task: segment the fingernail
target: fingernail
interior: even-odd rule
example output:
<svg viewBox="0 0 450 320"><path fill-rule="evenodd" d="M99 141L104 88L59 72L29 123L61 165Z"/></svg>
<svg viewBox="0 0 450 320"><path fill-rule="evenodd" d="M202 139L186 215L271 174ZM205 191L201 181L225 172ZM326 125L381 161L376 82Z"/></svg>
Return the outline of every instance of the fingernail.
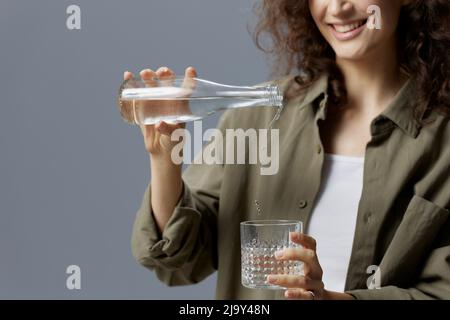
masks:
<svg viewBox="0 0 450 320"><path fill-rule="evenodd" d="M163 121L159 121L156 125L157 130L162 130L162 129L164 126L164 122Z"/></svg>
<svg viewBox="0 0 450 320"><path fill-rule="evenodd" d="M195 71L194 67L190 66L190 68L189 66L187 70L189 73L193 73Z"/></svg>
<svg viewBox="0 0 450 320"><path fill-rule="evenodd" d="M274 254L276 258L281 258L283 255L283 250L279 250L274 253Z"/></svg>
<svg viewBox="0 0 450 320"><path fill-rule="evenodd" d="M288 298L292 296L290 295L292 295L290 291L285 291L285 297Z"/></svg>
<svg viewBox="0 0 450 320"><path fill-rule="evenodd" d="M276 281L276 277L271 275L270 274L267 278L267 281L271 283L275 283Z"/></svg>

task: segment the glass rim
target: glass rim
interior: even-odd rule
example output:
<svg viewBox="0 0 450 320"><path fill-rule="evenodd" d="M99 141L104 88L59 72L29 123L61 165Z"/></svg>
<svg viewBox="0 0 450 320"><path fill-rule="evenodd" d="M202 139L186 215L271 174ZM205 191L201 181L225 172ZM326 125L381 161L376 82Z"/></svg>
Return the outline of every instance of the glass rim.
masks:
<svg viewBox="0 0 450 320"><path fill-rule="evenodd" d="M242 226L279 226L294 225L298 225L302 226L303 225L302 221L298 220L249 220L251 221L246 221L240 222L241 227Z"/></svg>

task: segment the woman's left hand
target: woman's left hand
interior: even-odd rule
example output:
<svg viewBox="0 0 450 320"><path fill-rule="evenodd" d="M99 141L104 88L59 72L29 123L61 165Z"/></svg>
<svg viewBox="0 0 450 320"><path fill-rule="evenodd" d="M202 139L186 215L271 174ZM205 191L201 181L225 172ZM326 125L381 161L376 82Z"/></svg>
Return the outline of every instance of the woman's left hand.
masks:
<svg viewBox="0 0 450 320"><path fill-rule="evenodd" d="M293 232L289 234L292 242L302 245L304 247L289 248L275 252L275 256L277 260L289 260L302 261L304 264L304 276L300 275L270 275L267 280L271 284L275 284L281 287L288 288L285 292L285 297L290 299L311 300L319 299L320 300L324 299L325 291L324 284L322 281L323 272L316 253L316 241L311 237L302 233Z"/></svg>
<svg viewBox="0 0 450 320"><path fill-rule="evenodd" d="M267 277L268 282L286 288L285 297L290 299L305 300L350 300L355 298L351 295L346 293L334 292L326 290L322 278L323 272L316 253L316 243L315 239L302 233L292 232L290 238L292 242L299 244L304 247L290 248L278 251L275 255L278 260L289 260L302 261L304 264L304 275L271 275Z"/></svg>

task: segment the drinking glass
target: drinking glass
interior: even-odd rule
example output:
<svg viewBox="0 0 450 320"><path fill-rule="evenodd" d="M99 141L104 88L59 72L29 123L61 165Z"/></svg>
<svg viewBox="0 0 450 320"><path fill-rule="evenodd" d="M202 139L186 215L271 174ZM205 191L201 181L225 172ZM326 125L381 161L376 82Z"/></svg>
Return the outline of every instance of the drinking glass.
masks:
<svg viewBox="0 0 450 320"><path fill-rule="evenodd" d="M303 274L303 263L300 261L285 261L277 260L274 255L276 251L288 248L300 247L301 246L291 241L289 235L290 232L302 232L302 222L294 220L259 220L241 222L240 226L241 244L241 281L243 286L254 289L282 289L281 287L267 282L267 276L271 274L299 275Z"/></svg>

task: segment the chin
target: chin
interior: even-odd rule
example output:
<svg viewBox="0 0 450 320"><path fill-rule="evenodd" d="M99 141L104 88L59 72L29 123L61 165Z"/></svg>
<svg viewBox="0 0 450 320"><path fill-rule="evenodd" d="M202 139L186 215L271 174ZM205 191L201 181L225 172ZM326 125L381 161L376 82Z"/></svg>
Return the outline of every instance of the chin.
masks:
<svg viewBox="0 0 450 320"><path fill-rule="evenodd" d="M371 52L373 51L373 47L377 47L365 44L358 44L344 44L343 45L339 44L334 46L332 46L335 53L337 59L350 60L362 60L369 57Z"/></svg>
<svg viewBox="0 0 450 320"><path fill-rule="evenodd" d="M334 50L336 55L337 60L338 59L351 60L359 60L364 59L367 55L367 54L366 50L354 49L349 49L341 50L337 49L339 50Z"/></svg>

